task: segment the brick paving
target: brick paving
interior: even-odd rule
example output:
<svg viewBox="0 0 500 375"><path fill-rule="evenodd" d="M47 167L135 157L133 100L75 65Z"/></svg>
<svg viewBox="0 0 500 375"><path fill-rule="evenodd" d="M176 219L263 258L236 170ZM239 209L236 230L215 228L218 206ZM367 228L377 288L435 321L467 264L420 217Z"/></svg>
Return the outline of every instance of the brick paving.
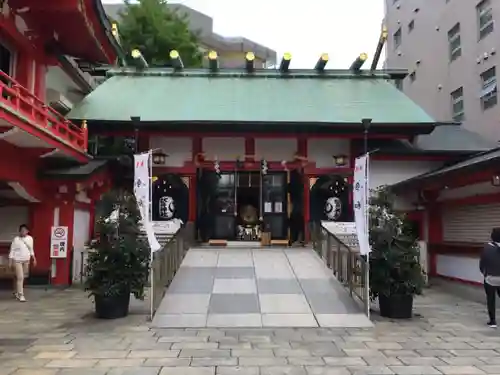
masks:
<svg viewBox="0 0 500 375"><path fill-rule="evenodd" d="M92 303L82 291L77 289L57 290L28 289L27 294L29 301L24 304L14 301L8 292L0 292L0 375L22 374L31 375L178 375L234 375L341 375L364 374L500 374L500 331L484 327L486 316L483 305L448 295L439 288L432 288L416 301L415 308L417 315L412 321L390 321L374 316L374 328L284 328L222 329L210 328L188 329L151 329L147 319L147 303L134 303L129 317L113 321L99 321L92 317Z"/></svg>

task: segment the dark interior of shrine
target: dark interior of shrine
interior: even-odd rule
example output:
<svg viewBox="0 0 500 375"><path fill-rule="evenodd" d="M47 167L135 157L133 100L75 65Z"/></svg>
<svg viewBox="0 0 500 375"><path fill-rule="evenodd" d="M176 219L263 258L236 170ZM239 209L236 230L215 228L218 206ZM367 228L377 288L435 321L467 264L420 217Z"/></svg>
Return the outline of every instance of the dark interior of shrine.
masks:
<svg viewBox="0 0 500 375"><path fill-rule="evenodd" d="M242 224L254 224L257 222L260 215L260 189L256 185L251 187L242 187L238 188L237 193L237 210L239 218Z"/></svg>

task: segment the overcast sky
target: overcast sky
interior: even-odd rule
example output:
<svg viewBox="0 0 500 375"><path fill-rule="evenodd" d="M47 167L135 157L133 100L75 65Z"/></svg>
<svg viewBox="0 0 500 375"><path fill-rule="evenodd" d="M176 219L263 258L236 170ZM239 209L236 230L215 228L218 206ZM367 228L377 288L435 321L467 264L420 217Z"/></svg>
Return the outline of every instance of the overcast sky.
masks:
<svg viewBox="0 0 500 375"><path fill-rule="evenodd" d="M329 68L347 68L357 55L363 52L368 53L370 60L374 53L379 36L384 14L384 0L273 0L172 0L172 2L182 3L214 18L214 31L225 36L242 36L276 50L280 56L285 52L292 53L292 68L312 68L321 54L327 52L330 56ZM103 0L104 3L115 3L121 0ZM383 61L379 65L380 69Z"/></svg>

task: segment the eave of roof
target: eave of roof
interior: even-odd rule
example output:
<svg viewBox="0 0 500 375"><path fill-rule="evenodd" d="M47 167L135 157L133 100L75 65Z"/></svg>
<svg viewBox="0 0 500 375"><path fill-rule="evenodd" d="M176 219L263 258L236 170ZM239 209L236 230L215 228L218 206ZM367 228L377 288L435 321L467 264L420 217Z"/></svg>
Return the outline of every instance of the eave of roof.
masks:
<svg viewBox="0 0 500 375"><path fill-rule="evenodd" d="M120 62L124 64L126 60L126 55L127 55L123 49L120 44L112 34L112 26L107 16L101 0L94 0L93 2L95 11L97 15L104 32L113 48L115 51Z"/></svg>
<svg viewBox="0 0 500 375"><path fill-rule="evenodd" d="M48 170L43 172L42 177L47 178L60 178L77 179L85 177L102 169L108 164L108 160L92 160L88 162L88 163L67 168L53 169Z"/></svg>
<svg viewBox="0 0 500 375"><path fill-rule="evenodd" d="M391 186L391 189L396 192L400 191L409 187L422 186L423 184L432 182L457 173L462 174L480 168L490 167L500 161L500 148L496 148L486 152L479 153L465 160L449 165L440 168L430 172L414 177Z"/></svg>

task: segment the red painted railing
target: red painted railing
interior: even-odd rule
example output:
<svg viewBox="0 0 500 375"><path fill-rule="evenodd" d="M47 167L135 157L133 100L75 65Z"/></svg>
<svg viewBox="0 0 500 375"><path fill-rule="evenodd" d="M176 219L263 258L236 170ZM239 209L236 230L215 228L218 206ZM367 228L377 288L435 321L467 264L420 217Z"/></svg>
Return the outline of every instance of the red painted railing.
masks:
<svg viewBox="0 0 500 375"><path fill-rule="evenodd" d="M86 151L88 146L88 129L85 127L80 127L74 124L52 108L32 94L31 92L12 78L0 70L0 102L7 106L19 115L21 121L27 122L35 127L43 129L49 132L63 142L80 151Z"/></svg>

